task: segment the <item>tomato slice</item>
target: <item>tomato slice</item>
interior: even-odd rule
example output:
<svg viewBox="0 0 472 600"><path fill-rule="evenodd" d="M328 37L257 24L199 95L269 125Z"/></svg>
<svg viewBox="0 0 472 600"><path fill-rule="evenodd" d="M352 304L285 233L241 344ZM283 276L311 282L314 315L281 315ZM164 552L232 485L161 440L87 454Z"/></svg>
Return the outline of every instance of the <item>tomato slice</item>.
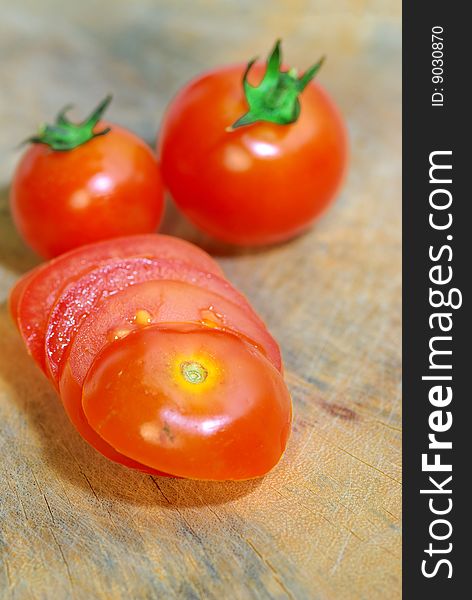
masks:
<svg viewBox="0 0 472 600"><path fill-rule="evenodd" d="M101 437L122 453L142 463L172 474L188 478L215 480L240 480L262 476L277 464L285 449L290 430L291 416L291 398L280 373L256 348L232 333L196 325L174 324L143 328L106 347L95 360L85 379L82 399L83 409L88 421Z"/></svg>
<svg viewBox="0 0 472 600"><path fill-rule="evenodd" d="M264 354L281 371L281 357L278 345L263 324L244 308L213 292L184 282L163 280L152 280L129 287L101 302L82 322L70 346L68 359L73 377L82 385L88 370L98 352L106 345L140 327L164 322L171 323L177 322L202 324L214 328L230 330L245 337ZM60 389L63 400L65 396L61 377Z"/></svg>
<svg viewBox="0 0 472 600"><path fill-rule="evenodd" d="M43 371L47 374L44 351L45 333L49 313L62 287L72 278L113 258L122 258L137 256L175 259L190 263L195 267L221 276L222 271L215 261L204 251L190 243L178 238L156 234L145 234L112 239L78 248L58 257L42 267L29 281L22 293L17 309L19 329L31 355Z"/></svg>
<svg viewBox="0 0 472 600"><path fill-rule="evenodd" d="M44 265L40 265L25 274L18 280L10 291L9 295L8 304L9 311L11 316L17 327L19 327L18 320L18 310L20 301L23 293L29 283L38 272Z"/></svg>
<svg viewBox="0 0 472 600"><path fill-rule="evenodd" d="M277 368L281 368L280 350L268 331L243 308L212 292L183 282L162 280L145 282L127 288L103 301L83 321L71 343L68 358L62 370L59 386L60 394L65 409L70 419L84 438L92 445L106 456L108 449L91 428L83 414L81 402L82 388L86 375L96 356L102 348L134 330L150 326L148 322L196 322L209 328L236 329L240 337L245 336L250 340L251 345L259 344L259 348L268 355Z"/></svg>
<svg viewBox="0 0 472 600"><path fill-rule="evenodd" d="M69 419L84 440L96 450L104 456L112 461L123 465L127 467L150 473L163 475L164 473L151 468L120 453L106 441L90 426L85 415L80 401L82 392L82 387L70 374L69 364L67 364L63 374L63 379L67 382L64 387L67 391L67 401L63 401Z"/></svg>
<svg viewBox="0 0 472 600"><path fill-rule="evenodd" d="M225 280L213 274L201 271L182 261L140 258L129 258L119 261L111 261L96 269L87 272L80 277L71 281L64 289L50 312L45 338L46 362L51 380L57 385L59 381L61 368L68 353L68 348L83 320L94 308L109 296L117 293L129 286L152 280L166 280L181 281L210 290L238 304L251 314L255 321L259 319L245 298ZM259 325L264 326L261 320Z"/></svg>
<svg viewBox="0 0 472 600"><path fill-rule="evenodd" d="M69 417L83 437L100 452L109 457L109 449L103 440L98 439L84 416L81 403L82 387L85 377L97 354L103 347L126 335L133 330L148 326L152 323L165 321L196 322L210 328L233 329L250 339L253 345L258 344L262 351L266 353L277 368L281 368L280 350L266 328L244 308L213 292L181 281L152 280L131 286L105 299L83 320L70 345L69 354L61 374L59 388L62 401Z"/></svg>

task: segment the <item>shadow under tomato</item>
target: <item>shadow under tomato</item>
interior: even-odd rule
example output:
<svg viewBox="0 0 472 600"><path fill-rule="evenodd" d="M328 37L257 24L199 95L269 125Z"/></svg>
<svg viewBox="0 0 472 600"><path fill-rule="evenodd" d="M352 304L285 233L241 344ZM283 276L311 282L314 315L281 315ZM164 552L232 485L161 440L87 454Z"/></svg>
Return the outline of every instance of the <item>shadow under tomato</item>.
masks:
<svg viewBox="0 0 472 600"><path fill-rule="evenodd" d="M157 232L182 238L199 246L211 255L221 258L263 254L275 246L247 247L241 247L219 241L200 231L181 213L171 199L167 196L165 215ZM9 187L2 187L0 191L0 264L9 269L21 275L41 262L41 258L32 251L22 240L13 222L9 205ZM276 246L283 246L285 242Z"/></svg>
<svg viewBox="0 0 472 600"><path fill-rule="evenodd" d="M140 506L152 506L159 505L167 509L173 509L223 504L251 493L261 484L261 480L237 482L210 482L151 476L121 466L106 459L87 444L80 436L69 421L57 396L49 383L29 357L3 303L0 307L0 391L5 391L5 406L0 406L0 434L3 438L11 436L11 444L6 443L17 456L13 459L23 464L31 464L33 452L43 459L35 457L37 469L36 477L41 477L41 469L52 469L66 483L79 488L92 498ZM26 427L31 429L28 445L18 444L20 432L13 429L8 432L4 409L8 415L12 410L15 414L12 422L20 422L16 417L19 412L26 420ZM14 409L6 404L10 401L17 403Z"/></svg>
<svg viewBox="0 0 472 600"><path fill-rule="evenodd" d="M12 219L9 206L9 187L4 187L0 189L0 264L10 270L15 271L19 275L29 270L41 262L41 259L25 245L17 231Z"/></svg>
<svg viewBox="0 0 472 600"><path fill-rule="evenodd" d="M272 245L260 246L239 246L219 241L199 230L182 214L169 196L167 197L164 217L159 229L160 233L179 237L191 242L199 246L214 257L231 258L240 256L255 255L263 254L272 249L290 243L291 240Z"/></svg>

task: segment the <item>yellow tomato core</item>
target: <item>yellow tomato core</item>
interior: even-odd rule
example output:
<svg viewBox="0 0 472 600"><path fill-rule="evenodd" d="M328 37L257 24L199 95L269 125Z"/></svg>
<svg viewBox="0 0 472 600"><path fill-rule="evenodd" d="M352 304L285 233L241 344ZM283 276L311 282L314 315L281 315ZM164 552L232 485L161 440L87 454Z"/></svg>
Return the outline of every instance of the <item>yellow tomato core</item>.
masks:
<svg viewBox="0 0 472 600"><path fill-rule="evenodd" d="M194 393L200 393L207 392L220 382L222 377L222 371L220 367L213 357L202 353L193 355L176 357L172 365L172 373L174 381L184 390Z"/></svg>
<svg viewBox="0 0 472 600"><path fill-rule="evenodd" d="M208 372L204 366L199 363L195 362L186 361L180 365L182 374L187 382L194 384L199 384L204 382L208 375Z"/></svg>

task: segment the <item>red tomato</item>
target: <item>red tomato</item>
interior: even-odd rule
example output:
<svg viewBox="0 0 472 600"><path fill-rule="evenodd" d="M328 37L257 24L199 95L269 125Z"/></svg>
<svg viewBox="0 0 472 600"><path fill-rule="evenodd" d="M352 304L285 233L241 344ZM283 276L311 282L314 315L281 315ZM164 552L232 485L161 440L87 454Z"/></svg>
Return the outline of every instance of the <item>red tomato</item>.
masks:
<svg viewBox="0 0 472 600"><path fill-rule="evenodd" d="M16 282L14 286L11 290L9 295L8 304L10 314L18 328L18 316L19 304L23 293L29 283L37 273L44 265L39 265L24 275Z"/></svg>
<svg viewBox="0 0 472 600"><path fill-rule="evenodd" d="M159 474L156 470L145 466L138 462L120 453L100 436L90 425L86 418L81 404L82 388L82 384L78 384L76 380L71 376L69 363L67 362L63 372L62 378L65 382L62 388L66 390L66 397L61 396L66 412L71 422L84 440L96 450L107 458L119 464L142 471Z"/></svg>
<svg viewBox="0 0 472 600"><path fill-rule="evenodd" d="M164 119L158 142L158 149L164 183L178 206L194 224L215 237L234 244L261 245L286 240L306 230L335 198L345 171L347 148L345 127L336 106L319 84L310 82L299 97L301 108L298 120L290 124L279 124L272 122L256 122L231 131L227 129L248 110L242 84L244 64L214 70L193 80L180 91L170 105ZM249 74L249 83L254 85L263 78L265 65L255 63Z"/></svg>
<svg viewBox="0 0 472 600"><path fill-rule="evenodd" d="M86 378L83 394L83 407L87 420L100 436L125 455L145 464L172 474L189 478L217 480L240 480L264 475L281 459L289 435L291 419L291 399L280 373L252 346L235 335L201 326L176 325L156 327L147 327L109 345L95 360Z"/></svg>
<svg viewBox="0 0 472 600"><path fill-rule="evenodd" d="M44 258L51 258L78 246L105 239L126 235L156 231L163 212L163 189L156 157L144 141L129 131L114 124L110 124L110 131L70 149L55 150L45 143L34 143L21 158L13 178L11 196L11 208L14 221L20 233L28 245ZM100 121L93 131L103 130L108 124ZM72 129L82 127L68 123Z"/></svg>
<svg viewBox="0 0 472 600"><path fill-rule="evenodd" d="M23 290L13 288L12 295L21 298L10 302L13 314L17 314L18 326L30 353L44 373L47 373L44 354L45 332L50 311L63 287L72 278L76 278L86 271L97 267L110 259L137 256L182 260L191 264L200 269L222 276L222 271L215 261L204 251L190 243L170 236L155 234L147 234L114 239L78 248L53 260L36 271Z"/></svg>
<svg viewBox="0 0 472 600"><path fill-rule="evenodd" d="M79 400L77 404L68 405L66 411L70 420L80 435L87 443L104 456L110 460L121 465L147 473L164 476L168 476L167 474L139 462L129 457L122 454L97 434L90 426L86 418ZM80 399L81 391L81 387L78 393Z"/></svg>
<svg viewBox="0 0 472 600"><path fill-rule="evenodd" d="M60 395L69 418L84 438L101 453L119 462L116 458L110 457L108 445L103 443L91 429L83 413L81 402L83 382L96 356L104 347L122 337L127 337L130 332L155 323L170 322L197 322L198 326L203 323L209 328L226 328L236 331L239 336L248 340L250 344L264 352L277 369L281 369L281 358L278 346L261 322L245 309L214 293L189 284L175 281L150 281L129 287L103 301L83 321L69 347L68 358L63 367L59 385Z"/></svg>
<svg viewBox="0 0 472 600"><path fill-rule="evenodd" d="M96 354L108 343L131 332L137 326L168 322L179 322L203 324L212 328L227 329L242 335L260 350L278 370L282 369L280 350L277 344L260 320L244 308L211 291L178 281L147 281L125 289L101 302L83 321L70 345L68 359L72 375L81 386ZM60 391L64 402L68 394L61 376Z"/></svg>
<svg viewBox="0 0 472 600"><path fill-rule="evenodd" d="M261 327L265 327L242 295L225 280L213 274L201 271L182 261L140 258L128 258L120 261L114 260L88 272L70 282L62 291L50 313L45 338L46 362L52 382L58 384L62 367L69 348L83 320L89 316L97 306L109 296L113 295L130 286L152 280L181 281L209 290L239 305L252 315L253 319L260 321Z"/></svg>

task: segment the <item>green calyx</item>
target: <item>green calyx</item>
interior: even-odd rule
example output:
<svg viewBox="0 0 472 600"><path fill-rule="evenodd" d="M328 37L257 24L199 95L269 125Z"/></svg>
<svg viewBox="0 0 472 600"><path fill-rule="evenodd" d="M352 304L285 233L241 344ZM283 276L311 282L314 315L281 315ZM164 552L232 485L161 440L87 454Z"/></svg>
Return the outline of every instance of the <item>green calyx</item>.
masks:
<svg viewBox="0 0 472 600"><path fill-rule="evenodd" d="M40 128L38 134L26 140L25 143L37 143L44 144L56 151L68 151L80 146L97 137L107 134L111 128L106 128L101 131L94 132L95 127L101 119L112 99L112 95L108 95L82 123L73 123L67 118L66 113L73 107L70 105L64 107L59 113L54 124L50 125L45 125Z"/></svg>
<svg viewBox="0 0 472 600"><path fill-rule="evenodd" d="M284 125L292 123L298 119L300 112L299 96L308 84L315 76L324 62L324 57L298 77L297 71L293 69L286 71L281 71L281 60L280 40L277 41L267 61L266 71L260 84L256 86L249 84L247 80L249 73L257 58L249 62L243 76L243 87L249 110L230 127L229 131L258 122L263 121Z"/></svg>

